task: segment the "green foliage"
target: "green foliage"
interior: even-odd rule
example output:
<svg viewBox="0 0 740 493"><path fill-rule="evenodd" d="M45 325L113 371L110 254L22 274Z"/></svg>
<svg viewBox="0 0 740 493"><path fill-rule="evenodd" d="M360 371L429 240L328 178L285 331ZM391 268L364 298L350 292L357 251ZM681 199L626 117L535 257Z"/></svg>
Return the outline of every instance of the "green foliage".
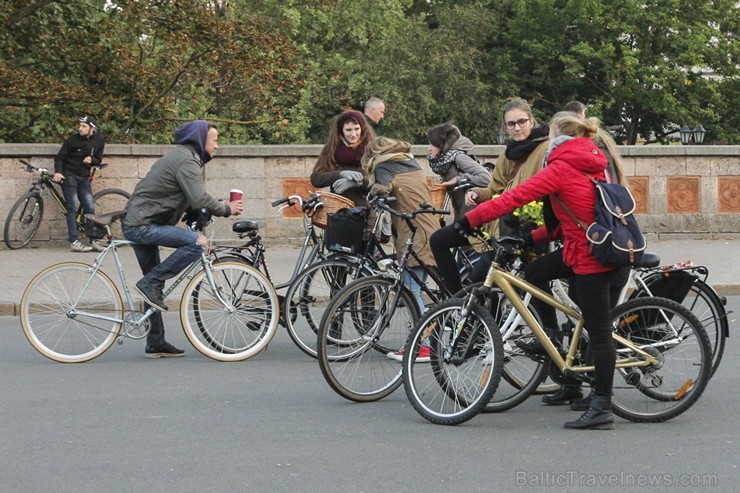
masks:
<svg viewBox="0 0 740 493"><path fill-rule="evenodd" d="M382 134L424 144L428 127L450 120L477 144L492 143L499 126L501 105L507 97L518 95L531 101L539 121L545 121L568 101L576 98L590 105L590 114L601 118L625 142L634 143L640 135L649 142L668 142L680 125L701 123L709 130L707 142L740 143L737 118L740 15L736 0L122 0L5 0L0 6L0 142L58 142L74 128L77 115L96 114L110 142L169 143L172 130L187 119L206 118L220 124L223 143L323 143L331 116L374 95L387 102L386 118L379 129Z"/></svg>

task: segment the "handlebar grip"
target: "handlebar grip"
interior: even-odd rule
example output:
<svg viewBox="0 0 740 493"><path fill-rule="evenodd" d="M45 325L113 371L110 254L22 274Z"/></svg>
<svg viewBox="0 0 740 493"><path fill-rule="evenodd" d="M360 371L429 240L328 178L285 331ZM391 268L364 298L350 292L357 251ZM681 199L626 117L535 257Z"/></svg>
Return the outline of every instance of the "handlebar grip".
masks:
<svg viewBox="0 0 740 493"><path fill-rule="evenodd" d="M276 207L276 206L280 205L289 201L289 199L288 197L277 200L271 203L272 207Z"/></svg>

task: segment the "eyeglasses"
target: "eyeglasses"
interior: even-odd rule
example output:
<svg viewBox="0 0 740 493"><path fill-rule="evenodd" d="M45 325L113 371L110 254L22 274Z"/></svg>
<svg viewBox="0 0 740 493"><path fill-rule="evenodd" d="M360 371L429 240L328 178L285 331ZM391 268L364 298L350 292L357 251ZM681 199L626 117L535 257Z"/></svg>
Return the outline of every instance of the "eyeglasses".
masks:
<svg viewBox="0 0 740 493"><path fill-rule="evenodd" d="M525 118L515 121L509 121L505 122L506 127L511 130L515 129L517 125L518 126L522 128L531 120Z"/></svg>

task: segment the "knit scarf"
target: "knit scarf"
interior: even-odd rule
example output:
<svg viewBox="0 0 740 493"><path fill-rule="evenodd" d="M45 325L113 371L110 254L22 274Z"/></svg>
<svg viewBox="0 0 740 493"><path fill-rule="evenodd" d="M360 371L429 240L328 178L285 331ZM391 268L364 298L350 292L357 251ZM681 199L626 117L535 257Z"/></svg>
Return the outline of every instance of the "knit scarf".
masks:
<svg viewBox="0 0 740 493"><path fill-rule="evenodd" d="M507 145L505 151L505 155L507 159L517 162L526 159L529 155L540 143L548 138L549 130L549 125L541 125L532 129L532 130L527 140L523 141L510 141Z"/></svg>
<svg viewBox="0 0 740 493"><path fill-rule="evenodd" d="M434 173L441 176L445 174L450 168L454 164L456 156L461 153L465 153L465 151L457 149L451 149L435 156L427 156L428 161L431 168Z"/></svg>
<svg viewBox="0 0 740 493"><path fill-rule="evenodd" d="M360 167L361 159L365 150L365 145L361 144L354 147L349 147L342 139L334 152L334 157L337 165L356 167Z"/></svg>

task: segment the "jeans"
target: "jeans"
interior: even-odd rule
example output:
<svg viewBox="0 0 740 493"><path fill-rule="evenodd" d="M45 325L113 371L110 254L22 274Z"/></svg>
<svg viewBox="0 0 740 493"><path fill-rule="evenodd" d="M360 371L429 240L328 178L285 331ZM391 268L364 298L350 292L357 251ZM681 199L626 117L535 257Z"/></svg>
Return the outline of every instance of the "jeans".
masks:
<svg viewBox="0 0 740 493"><path fill-rule="evenodd" d="M133 247L137 260L144 275L143 281L164 291L165 281L176 276L189 265L201 256L204 248L196 243L200 234L180 227L165 225L126 226L122 224L122 231L126 239L136 243ZM161 312L157 311L150 317L150 329L147 340L147 346L159 346L165 342L163 322ZM162 262L160 258L159 246L177 248L174 252ZM145 303L145 308L149 310L149 305Z"/></svg>
<svg viewBox="0 0 740 493"><path fill-rule="evenodd" d="M403 281L410 289L420 309L420 313L424 313L425 309L424 301L422 295L422 288L411 276L408 272L404 271L402 274ZM423 267L419 266L410 268L414 273L418 277L424 282L426 279L426 274Z"/></svg>
<svg viewBox="0 0 740 493"><path fill-rule="evenodd" d="M81 203L85 214L95 214L93 195L89 177L70 175L66 175L61 185L64 197L67 207L66 219L68 231L68 239L71 244L79 239L77 223L77 211Z"/></svg>

